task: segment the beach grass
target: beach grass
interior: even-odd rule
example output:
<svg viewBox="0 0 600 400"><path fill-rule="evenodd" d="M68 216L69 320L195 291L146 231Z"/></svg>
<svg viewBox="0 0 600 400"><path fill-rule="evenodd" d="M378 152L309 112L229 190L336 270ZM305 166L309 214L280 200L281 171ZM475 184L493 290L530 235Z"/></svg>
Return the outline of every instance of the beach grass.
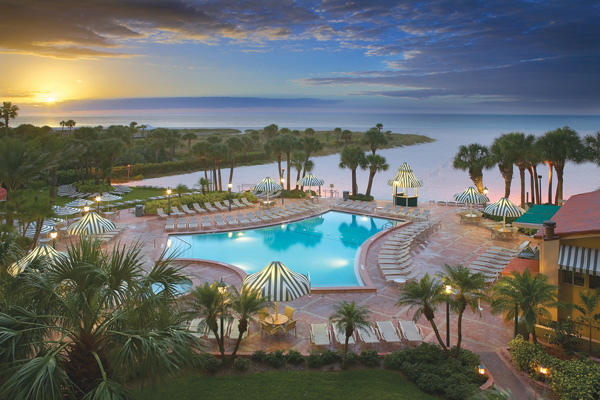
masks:
<svg viewBox="0 0 600 400"><path fill-rule="evenodd" d="M383 400L394 399L431 400L440 398L423 392L398 372L383 370L367 370L352 370L337 372L289 371L280 371L224 376L191 375L156 386L135 390L135 398L141 400L176 399L181 400L203 398L226 399L243 398L247 400L293 400L308 399L331 400L343 399L350 400L374 399Z"/></svg>

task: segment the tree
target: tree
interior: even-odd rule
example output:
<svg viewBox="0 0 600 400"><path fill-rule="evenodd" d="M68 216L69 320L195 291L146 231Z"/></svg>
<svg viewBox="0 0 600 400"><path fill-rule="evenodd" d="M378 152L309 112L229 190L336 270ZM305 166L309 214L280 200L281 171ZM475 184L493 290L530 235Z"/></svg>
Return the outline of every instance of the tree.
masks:
<svg viewBox="0 0 600 400"><path fill-rule="evenodd" d="M297 173L296 182L295 188L298 189L298 185L297 183L301 178L301 174L305 164L306 156L305 152L301 151L294 151L296 152L292 152L291 157L290 166L296 169Z"/></svg>
<svg viewBox="0 0 600 400"><path fill-rule="evenodd" d="M290 133L286 133L279 136L278 138L281 143L281 151L286 154L287 166L287 177L286 175L287 182L287 186L286 188L289 192L290 188L290 169L291 153L295 150L299 149L302 144L295 136Z"/></svg>
<svg viewBox="0 0 600 400"><path fill-rule="evenodd" d="M383 124L379 123L378 124L377 122L376 127L381 133L383 126Z"/></svg>
<svg viewBox="0 0 600 400"><path fill-rule="evenodd" d="M315 134L315 130L312 128L307 128L306 130L305 128L304 134L307 136L314 136Z"/></svg>
<svg viewBox="0 0 600 400"><path fill-rule="evenodd" d="M301 146L300 146L306 155L305 163L310 159L311 155L322 150L324 146L323 143L314 137L308 136L303 138L302 138L301 142ZM306 170L305 168L302 175L306 175Z"/></svg>
<svg viewBox="0 0 600 400"><path fill-rule="evenodd" d="M384 133L376 128L370 128L364 135L361 140L362 144L368 145L373 155L375 155L376 150L381 147L387 145L387 140Z"/></svg>
<svg viewBox="0 0 600 400"><path fill-rule="evenodd" d="M588 353L592 354L592 329L600 320L600 314L597 309L600 304L600 289L597 289L593 291L589 290L585 290L579 293L580 300L579 304L574 304L574 308L582 315L577 319L582 323L588 326L589 330L588 332L589 344Z"/></svg>
<svg viewBox="0 0 600 400"><path fill-rule="evenodd" d="M451 299L452 308L457 312L458 326L458 336L455 356L458 357L461 348L462 338L462 323L464 312L468 306L474 314L476 311L481 316L479 308L479 301L488 299L484 292L487 288L487 284L483 274L479 272L474 272L470 269L460 264L453 266L445 264L443 268L443 274L442 279L445 280L446 285L451 285L454 294Z"/></svg>
<svg viewBox="0 0 600 400"><path fill-rule="evenodd" d="M224 160L226 160L230 155L230 149L226 144L222 143L216 143L211 145L208 149L209 155L213 162L213 181L215 182L215 186L218 186L218 190L221 191L222 189L221 166Z"/></svg>
<svg viewBox="0 0 600 400"><path fill-rule="evenodd" d="M75 121L71 119L69 120L67 120L65 124L68 128L71 131L76 125L76 121Z"/></svg>
<svg viewBox="0 0 600 400"><path fill-rule="evenodd" d="M504 197L508 198L510 196L511 186L513 175L513 164L515 164L518 158L519 151L517 137L520 133L508 133L502 135L494 140L490 148L491 153L494 161L498 166L499 170L505 181L505 190Z"/></svg>
<svg viewBox="0 0 600 400"><path fill-rule="evenodd" d="M281 159L283 151L282 146L283 148L283 143L279 137L274 137L268 140L264 145L264 149L267 156L274 155L277 161L278 167L278 171L277 176L279 176L279 182L282 178L281 163Z"/></svg>
<svg viewBox="0 0 600 400"><path fill-rule="evenodd" d="M413 316L413 321L417 322L422 315L424 315L432 327L439 343L446 354L449 355L449 350L445 345L440 335L436 324L434 320L438 305L444 302L446 298L444 294L444 286L442 281L436 277L431 277L427 272L425 276L418 281L409 281L400 288L399 300L396 304L397 307L408 305L410 309L417 308Z"/></svg>
<svg viewBox="0 0 600 400"><path fill-rule="evenodd" d="M518 132L516 133L510 134L513 141L513 147L515 150L515 157L516 155L515 164L519 168L521 200L521 207L525 204L526 200L525 191L526 193L525 184L525 170L529 170L531 178L533 178L532 172L529 169L532 164L532 160L534 157L534 147L536 139L534 135L526 135L523 133ZM532 198L534 193L533 184L532 186Z"/></svg>
<svg viewBox="0 0 600 400"><path fill-rule="evenodd" d="M340 136L342 132L342 129L340 127L336 127L334 130L334 134L336 135L336 148L338 147L339 143Z"/></svg>
<svg viewBox="0 0 600 400"><path fill-rule="evenodd" d="M504 276L500 280L493 288L493 292L491 300L491 308L493 313L506 312L506 317L508 321L515 318L515 308L518 307L525 323L526 329L532 336L533 342L537 343L537 339L535 331L538 315L546 317L551 316L547 308L555 308L562 305L559 303L557 294L558 286L548 283L548 277L543 274L532 275L527 268L522 274L517 271L513 271L510 276Z"/></svg>
<svg viewBox="0 0 600 400"><path fill-rule="evenodd" d="M166 142L166 131L162 128L158 128L150 133L151 142L151 146L154 151L155 155L155 162L158 163L159 159L160 152L165 150Z"/></svg>
<svg viewBox="0 0 600 400"><path fill-rule="evenodd" d="M59 121L61 122L59 123L62 129L60 130L64 130L64 128L66 125L66 121L62 120L63 121Z"/></svg>
<svg viewBox="0 0 600 400"><path fill-rule="evenodd" d="M240 292L234 287L232 288L232 292L229 296L229 300L228 305L232 312L239 320L238 327L238 337L233 351L231 355L232 361L235 360L237 351L241 343L244 333L248 330L250 318L258 313L261 309L269 304L265 297L262 297L262 293L260 289L251 289L243 286Z"/></svg>
<svg viewBox="0 0 600 400"><path fill-rule="evenodd" d="M191 141L197 138L197 134L193 132L189 132L184 133L181 138L183 140L187 140L188 153L191 153Z"/></svg>
<svg viewBox="0 0 600 400"><path fill-rule="evenodd" d="M224 338L220 336L219 327L217 319L222 316L226 321L228 309L225 304L226 296L219 291L217 282L210 284L206 281L204 284L193 289L189 298L188 305L191 311L196 315L205 319L206 326L215 336L223 360L225 359Z"/></svg>
<svg viewBox="0 0 600 400"><path fill-rule="evenodd" d="M178 195L178 198L181 198L182 195L189 192L190 190L188 186L180 183L175 187L173 191Z"/></svg>
<svg viewBox="0 0 600 400"><path fill-rule="evenodd" d="M556 171L557 179L556 195L554 202L557 203L559 199L563 199L563 178L565 163L568 161L580 162L584 157L584 149L581 140L576 131L568 127L564 127L555 130L546 132L543 136L538 138L537 144L546 163L549 167L549 177L548 202L552 204L552 167Z"/></svg>
<svg viewBox="0 0 600 400"><path fill-rule="evenodd" d="M353 334L356 329L367 329L371 326L369 320L371 312L367 306L357 306L354 301L350 302L342 301L342 302L334 306L334 313L330 316L329 321L339 333L345 333L344 355L343 362L345 363L348 350L348 343Z"/></svg>
<svg viewBox="0 0 600 400"><path fill-rule="evenodd" d="M365 156L364 162L361 166L362 169L369 169L369 176L367 188L366 192L366 196L370 196L373 180L376 173L381 171L385 171L389 168L389 164L387 164L386 160L383 156L371 154Z"/></svg>
<svg viewBox="0 0 600 400"><path fill-rule="evenodd" d="M488 148L477 143L459 146L458 151L453 160L453 168L465 171L467 170L470 178L480 193L483 193L483 170L491 168L494 164L493 159Z"/></svg>
<svg viewBox="0 0 600 400"><path fill-rule="evenodd" d="M203 166L204 173L206 181L210 181L207 174L207 157L210 145L208 142L203 140L203 141L196 142L192 148L192 151L195 156L199 158Z"/></svg>
<svg viewBox="0 0 600 400"><path fill-rule="evenodd" d="M263 128L263 133L267 140L271 139L277 136L278 134L278 127L276 124L272 124Z"/></svg>
<svg viewBox="0 0 600 400"><path fill-rule="evenodd" d="M236 136L234 136L227 139L226 143L229 148L229 154L231 163L230 168L229 182L233 182L233 173L235 166L235 157L237 153L241 152L244 148L244 143L242 139Z"/></svg>
<svg viewBox="0 0 600 400"><path fill-rule="evenodd" d="M19 108L17 105L13 105L11 102L3 102L3 106L0 109L0 118L4 120L5 135L8 135L9 125L9 120L17 117L18 115Z"/></svg>
<svg viewBox="0 0 600 400"><path fill-rule="evenodd" d="M207 193L206 192L206 188L210 187L211 181L206 178L200 178L198 182L198 184L201 188L203 194Z"/></svg>
<svg viewBox="0 0 600 400"><path fill-rule="evenodd" d="M586 152L586 158L600 167L600 131L597 131L595 135L585 135L584 141Z"/></svg>
<svg viewBox="0 0 600 400"><path fill-rule="evenodd" d="M181 134L176 130L172 129L166 129L165 141L166 147L167 145L170 149L170 161L172 161L174 157L175 153L175 149L180 143L181 138Z"/></svg>
<svg viewBox="0 0 600 400"><path fill-rule="evenodd" d="M358 189L356 177L356 172L357 168L363 164L365 159L365 155L362 150L358 147L353 145L349 145L344 147L341 154L340 159L339 167L343 169L343 168L347 168L351 170L352 174L352 194L354 195L358 194Z"/></svg>
<svg viewBox="0 0 600 400"><path fill-rule="evenodd" d="M47 264L44 269L33 272L27 269L12 279L4 280L1 285L13 285L18 291L4 298L0 310L0 328L4 334L3 349L13 349L4 353L0 361L4 373L0 391L3 398L19 399L94 398L131 398L125 384L131 380L141 381L162 379L171 376L192 365L194 352L198 348L196 340L184 326L185 315L177 299L179 285L190 282L181 272L181 268L172 266L170 258L160 258L148 272L144 267L140 247L115 246L111 251L103 250L99 241L82 241L69 246L67 257Z"/></svg>
<svg viewBox="0 0 600 400"><path fill-rule="evenodd" d="M345 144L349 144L352 140L352 131L348 130L343 130L341 133L341 138L344 140Z"/></svg>

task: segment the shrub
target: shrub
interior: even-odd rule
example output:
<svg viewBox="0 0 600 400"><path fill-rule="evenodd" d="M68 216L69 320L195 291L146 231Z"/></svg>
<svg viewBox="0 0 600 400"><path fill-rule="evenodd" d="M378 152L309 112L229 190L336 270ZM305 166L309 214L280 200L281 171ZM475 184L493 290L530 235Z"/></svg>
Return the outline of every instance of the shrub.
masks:
<svg viewBox="0 0 600 400"><path fill-rule="evenodd" d="M277 351L269 353L266 360L272 367L276 368L280 368L286 364L286 358L284 355L282 350L277 350Z"/></svg>
<svg viewBox="0 0 600 400"><path fill-rule="evenodd" d="M315 369L319 368L323 366L323 360L321 355L319 351L315 349L313 349L306 358L306 362L309 368L313 368Z"/></svg>
<svg viewBox="0 0 600 400"><path fill-rule="evenodd" d="M353 352L348 352L346 355L346 356L345 364L348 366L357 364L359 362L360 356L357 354Z"/></svg>
<svg viewBox="0 0 600 400"><path fill-rule="evenodd" d="M389 354L385 356L383 361L384 365L384 367L389 369L396 370L403 370L402 365L404 358L402 355L402 352L395 352Z"/></svg>
<svg viewBox="0 0 600 400"><path fill-rule="evenodd" d="M247 371L251 363L251 360L246 358L237 358L235 361L234 366L234 370L242 372Z"/></svg>
<svg viewBox="0 0 600 400"><path fill-rule="evenodd" d="M356 195L350 195L349 198L350 200L369 201L373 201L374 197L369 195L369 196L364 195L366 194L358 194Z"/></svg>
<svg viewBox="0 0 600 400"><path fill-rule="evenodd" d="M568 354L572 354L574 349L577 345L578 341L577 338L581 337L576 328L574 321L570 319L563 321L552 321L549 326L549 327L553 329L554 334L552 335L547 334L548 341L552 344L556 344L562 346Z"/></svg>
<svg viewBox="0 0 600 400"><path fill-rule="evenodd" d="M518 369L529 374L533 373L539 365L540 361L544 359L546 355L541 345L528 342L525 341L521 335L517 335L511 342L510 340L508 347L513 361Z"/></svg>
<svg viewBox="0 0 600 400"><path fill-rule="evenodd" d="M94 180L89 180L82 183L73 183L78 192L83 193L96 193L109 192L115 189L114 187L105 183L101 181L97 185Z"/></svg>
<svg viewBox="0 0 600 400"><path fill-rule="evenodd" d="M220 366L220 362L212 355L208 353L199 353L195 359L195 363L199 369L203 369L211 373L217 372Z"/></svg>
<svg viewBox="0 0 600 400"><path fill-rule="evenodd" d="M360 356L360 360L364 365L372 367L379 366L380 364L380 358L378 354L375 350L371 349L369 350L365 350L361 351Z"/></svg>
<svg viewBox="0 0 600 400"><path fill-rule="evenodd" d="M263 363L267 361L267 354L262 350L256 350L251 356L251 360L255 362L261 362Z"/></svg>
<svg viewBox="0 0 600 400"><path fill-rule="evenodd" d="M289 350L287 356L287 362L293 365L298 365L303 364L305 360L301 353L295 350Z"/></svg>
<svg viewBox="0 0 600 400"><path fill-rule="evenodd" d="M323 362L324 365L327 365L335 363L341 361L343 357L341 353L327 349L322 352L321 355Z"/></svg>

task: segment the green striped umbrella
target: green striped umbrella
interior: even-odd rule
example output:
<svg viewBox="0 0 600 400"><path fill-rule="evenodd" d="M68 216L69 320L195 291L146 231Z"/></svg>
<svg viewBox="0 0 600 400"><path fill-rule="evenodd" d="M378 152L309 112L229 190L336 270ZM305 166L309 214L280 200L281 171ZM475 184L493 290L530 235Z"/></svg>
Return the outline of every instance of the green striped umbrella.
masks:
<svg viewBox="0 0 600 400"><path fill-rule="evenodd" d="M274 192L280 190L282 190L282 186L269 177L266 177L252 188L252 191L256 193L257 192L266 192L267 194L267 202L269 199L269 194L270 192Z"/></svg>
<svg viewBox="0 0 600 400"><path fill-rule="evenodd" d="M118 196L108 193L103 193L100 200L101 202L105 202L110 203L111 201L122 200L122 197ZM108 211L110 211L110 204L108 204Z"/></svg>
<svg viewBox="0 0 600 400"><path fill-rule="evenodd" d="M66 258L66 254L62 252L55 250L52 246L45 244L41 244L35 248L26 256L17 262L12 264L7 271L14 276L15 276L21 272L36 259L42 259L45 261L51 262L56 259L62 259Z"/></svg>
<svg viewBox="0 0 600 400"><path fill-rule="evenodd" d="M469 204L470 210L470 214L472 211L472 204L481 204L489 202L490 200L488 197L480 193L475 187L470 187L463 192L455 195L454 196L455 201L459 202L463 202Z"/></svg>
<svg viewBox="0 0 600 400"><path fill-rule="evenodd" d="M502 196L497 202L490 204L484 208L484 212L491 215L499 216L503 216L503 228L505 228L505 218L510 217L515 218L521 216L525 211L520 207L511 202L508 198Z"/></svg>
<svg viewBox="0 0 600 400"><path fill-rule="evenodd" d="M415 196L417 193L417 188L423 186L423 182L415 177L412 171L411 167L405 162L398 168L398 172L394 178L388 180L388 185L394 187L395 195L397 192L397 188L399 187L403 188L403 193L405 193L407 188L415 188Z"/></svg>
<svg viewBox="0 0 600 400"><path fill-rule="evenodd" d="M302 186L306 186L310 187L315 186L319 186L319 197L320 195L320 187L324 184L324 180L319 179L311 173L309 173L297 182L297 185Z"/></svg>
<svg viewBox="0 0 600 400"><path fill-rule="evenodd" d="M78 221L74 223L68 227L67 232L72 235L90 235L99 234L110 231L115 230L116 228L115 224L111 221L98 215L96 212L91 211L86 214Z"/></svg>
<svg viewBox="0 0 600 400"><path fill-rule="evenodd" d="M273 261L260 271L249 275L244 278L243 285L250 289L260 289L262 292L262 296L266 297L275 302L275 314L277 317L277 302L282 301L290 301L310 293L310 281L308 277L293 271L288 268L282 263L278 261Z"/></svg>

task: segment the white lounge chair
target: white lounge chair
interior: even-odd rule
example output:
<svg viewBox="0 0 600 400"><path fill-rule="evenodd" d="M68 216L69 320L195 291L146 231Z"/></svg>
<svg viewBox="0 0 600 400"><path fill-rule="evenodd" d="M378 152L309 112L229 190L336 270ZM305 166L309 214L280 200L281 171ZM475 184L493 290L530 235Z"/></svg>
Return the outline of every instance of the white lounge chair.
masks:
<svg viewBox="0 0 600 400"><path fill-rule="evenodd" d="M389 343L400 343L401 339L398 334L397 330L394 327L391 321L377 321L376 324L378 328L381 339Z"/></svg>
<svg viewBox="0 0 600 400"><path fill-rule="evenodd" d="M203 318L198 318L192 320L188 328L192 335L196 337L200 338L206 335L206 328L205 319Z"/></svg>
<svg viewBox="0 0 600 400"><path fill-rule="evenodd" d="M193 203L192 205L193 209L197 212L201 214L201 213L205 213L208 212L197 203Z"/></svg>
<svg viewBox="0 0 600 400"><path fill-rule="evenodd" d="M241 198L241 202L249 207L253 207L254 205L253 203L249 202L249 201L246 197L242 197L244 198Z"/></svg>
<svg viewBox="0 0 600 400"><path fill-rule="evenodd" d="M225 219L227 224L231 226L235 226L239 225L237 220L231 215L229 214L230 215L226 215Z"/></svg>
<svg viewBox="0 0 600 400"><path fill-rule="evenodd" d="M210 202L205 202L204 205L206 210L210 212L218 212L218 210L211 205Z"/></svg>
<svg viewBox="0 0 600 400"><path fill-rule="evenodd" d="M165 230L174 230L175 226L175 222L174 218L167 218L167 220L165 226Z"/></svg>
<svg viewBox="0 0 600 400"><path fill-rule="evenodd" d="M234 210L239 208L239 206L238 206L232 202L230 203L229 200L223 200L223 204L229 209L230 204L231 204L231 209Z"/></svg>
<svg viewBox="0 0 600 400"><path fill-rule="evenodd" d="M187 228L187 222L185 218L178 218L176 224L177 231L178 230L186 230Z"/></svg>
<svg viewBox="0 0 600 400"><path fill-rule="evenodd" d="M210 228L212 225L212 224L209 217L207 216L202 216L201 227L204 229Z"/></svg>
<svg viewBox="0 0 600 400"><path fill-rule="evenodd" d="M229 328L229 338L237 340L239 336L239 320L236 318L234 318L231 323L230 327ZM249 334L249 323L248 326L242 337L243 338L247 338Z"/></svg>
<svg viewBox="0 0 600 400"><path fill-rule="evenodd" d="M402 335L408 342L412 344L414 343L419 344L423 342L422 332L416 325L413 321L399 320L398 325L399 323L399 328Z"/></svg>
<svg viewBox="0 0 600 400"><path fill-rule="evenodd" d="M218 201L214 201L213 203L216 208L223 212L227 212L229 208L223 205Z"/></svg>
<svg viewBox="0 0 600 400"><path fill-rule="evenodd" d="M184 213L180 211L179 210L177 206L172 206L171 209L171 214L177 216L185 216L185 213Z"/></svg>
<svg viewBox="0 0 600 400"><path fill-rule="evenodd" d="M181 208L183 212L189 215L197 214L196 213L196 211L194 210L189 209L188 205L184 204L185 205L181 205Z"/></svg>
<svg viewBox="0 0 600 400"><path fill-rule="evenodd" d="M311 324L310 340L314 345L321 346L328 345L329 347L330 343L329 331L327 328L327 324Z"/></svg>
<svg viewBox="0 0 600 400"><path fill-rule="evenodd" d="M226 222L223 219L221 215L216 215L214 218L215 224L216 222L217 227L224 227L226 226Z"/></svg>
<svg viewBox="0 0 600 400"><path fill-rule="evenodd" d="M237 207L241 209L241 208L245 208L249 206L249 205L244 204L240 203L240 200L236 198L232 200L232 204L236 205Z"/></svg>
<svg viewBox="0 0 600 400"><path fill-rule="evenodd" d="M333 334L333 336L337 342L341 344L345 344L346 337L346 333L344 329L344 331L340 331L336 329L335 325L332 325L331 327ZM348 341L348 344L356 344L355 340L353 336L351 336Z"/></svg>
<svg viewBox="0 0 600 400"><path fill-rule="evenodd" d="M198 229L198 221L196 217L190 217L189 223L188 225L189 229Z"/></svg>
<svg viewBox="0 0 600 400"><path fill-rule="evenodd" d="M165 214L164 210L161 208L157 208L157 214L160 218L164 218L165 219L169 217L167 214Z"/></svg>
<svg viewBox="0 0 600 400"><path fill-rule="evenodd" d="M371 324L369 324L368 328L357 328L357 332L360 339L362 341L365 343L378 343L380 342L378 338L376 333Z"/></svg>

